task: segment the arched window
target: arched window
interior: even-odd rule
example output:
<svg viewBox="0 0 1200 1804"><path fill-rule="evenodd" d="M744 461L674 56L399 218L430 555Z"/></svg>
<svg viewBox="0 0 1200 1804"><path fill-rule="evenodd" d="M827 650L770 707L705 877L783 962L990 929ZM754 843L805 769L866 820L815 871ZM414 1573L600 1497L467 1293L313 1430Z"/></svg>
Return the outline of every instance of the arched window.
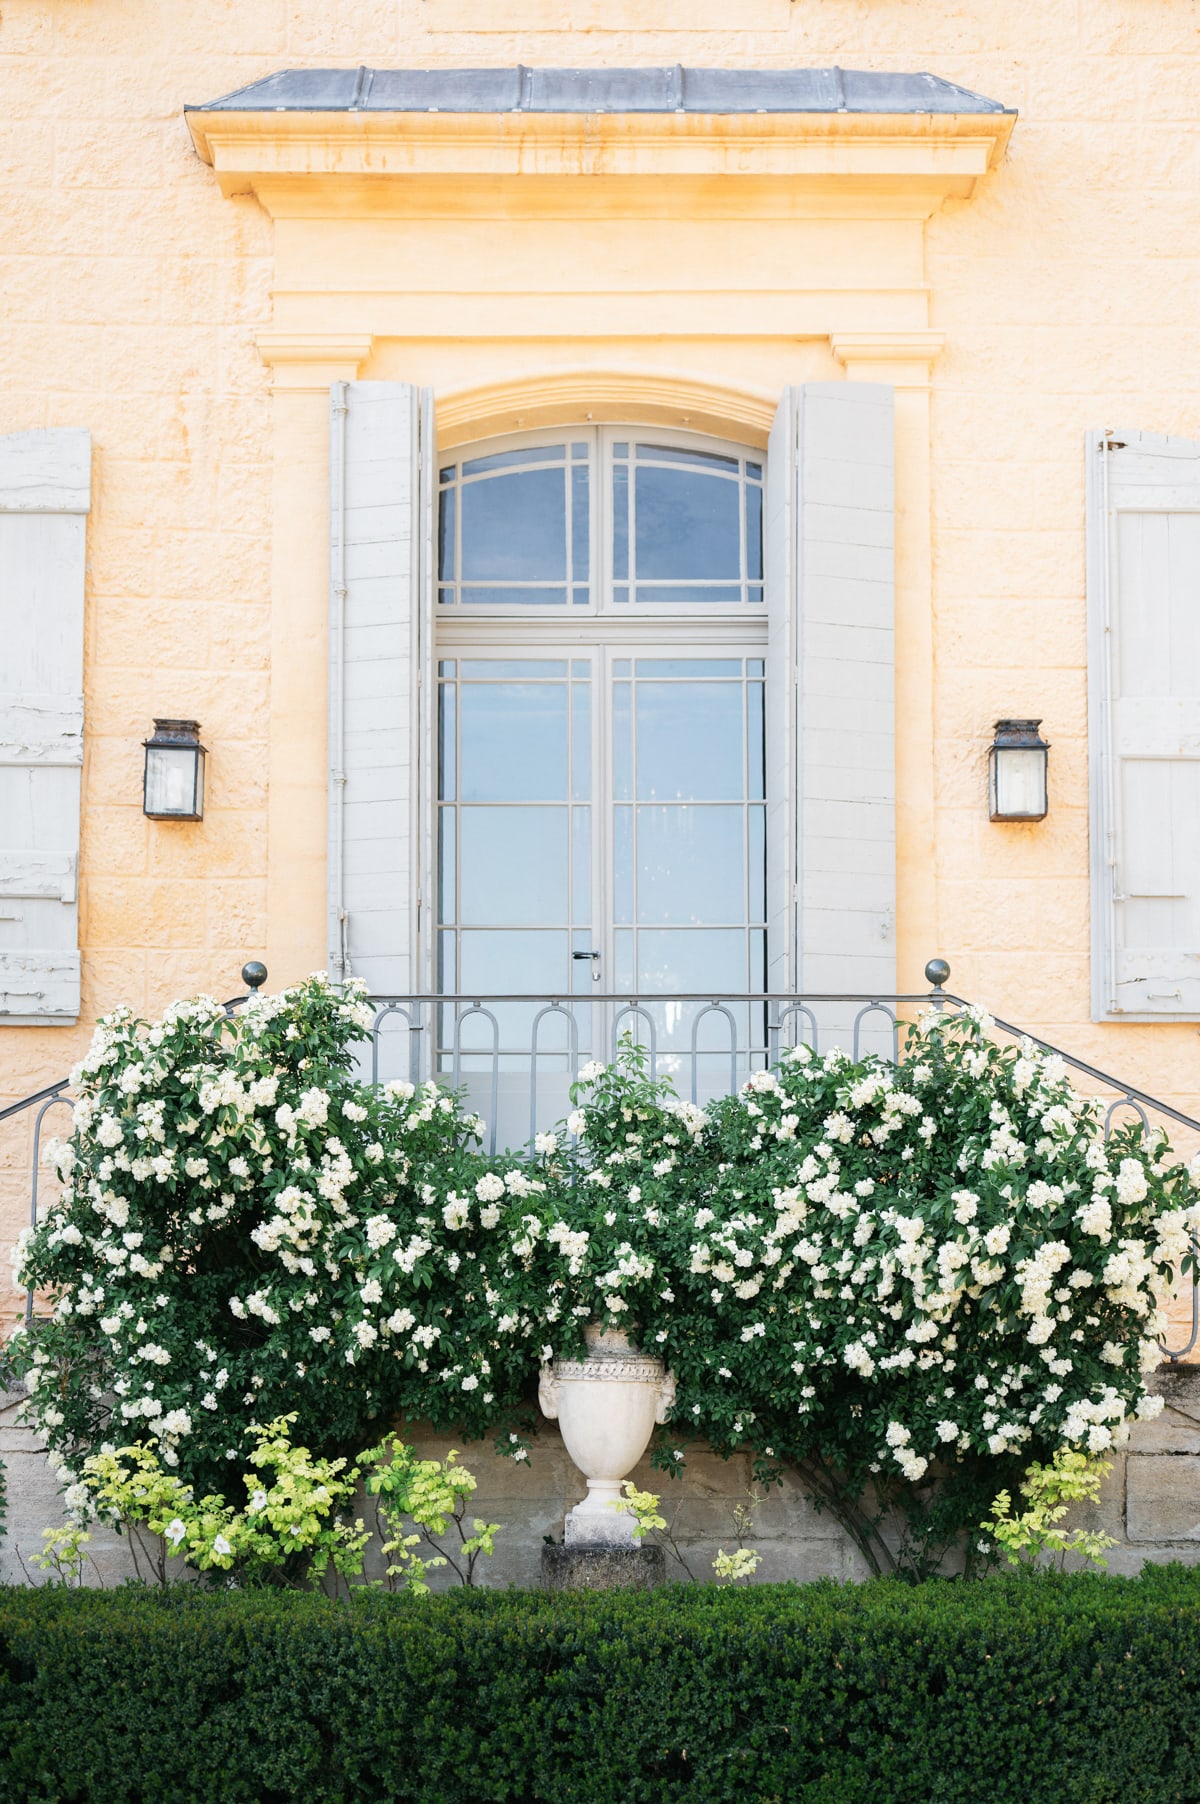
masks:
<svg viewBox="0 0 1200 1804"><path fill-rule="evenodd" d="M619 426L496 441L473 447L439 470L439 607L463 610L583 607L601 613L625 607L679 611L761 607L763 600L762 453L692 435L681 439Z"/></svg>
<svg viewBox="0 0 1200 1804"><path fill-rule="evenodd" d="M466 447L439 467L437 990L549 996L606 992L675 998L693 992L733 994L764 989L766 908L762 452L714 440L620 425L535 434ZM662 1048L691 1033L690 1012L666 1001L654 1011Z"/></svg>

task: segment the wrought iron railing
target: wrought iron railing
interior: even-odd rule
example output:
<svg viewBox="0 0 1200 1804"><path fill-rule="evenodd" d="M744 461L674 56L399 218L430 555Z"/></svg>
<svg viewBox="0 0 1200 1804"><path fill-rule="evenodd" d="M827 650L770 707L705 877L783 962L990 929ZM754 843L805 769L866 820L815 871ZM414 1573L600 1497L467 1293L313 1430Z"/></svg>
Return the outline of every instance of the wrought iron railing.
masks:
<svg viewBox="0 0 1200 1804"><path fill-rule="evenodd" d="M569 1088L586 1061L612 1059L625 1036L642 1048L651 1076L669 1078L679 1096L701 1103L735 1091L750 1073L802 1041L820 1053L840 1045L853 1059L870 1052L894 1059L900 1056L903 1028L927 1009L958 1013L971 1005L946 989L950 966L934 959L926 967L929 991L872 995L846 992L797 995L770 993L614 994L589 989L576 995L539 997L520 993L373 997L375 1019L359 1066L364 1079L377 1083L400 1077L417 1085L431 1078L466 1093L468 1104L483 1116L489 1151L529 1144L536 1133L557 1123L570 1107ZM1146 1127L1167 1126L1178 1152L1200 1151L1200 1121L1012 1023L992 1018L996 1035L1031 1043L1056 1056L1082 1081L1078 1087L1106 1101L1105 1132L1124 1114L1134 1114ZM21 1121L28 1134L26 1153L15 1161L27 1173L30 1222L36 1226L44 1122L53 1109L72 1107L66 1078L0 1110L0 1124ZM1200 1281L1192 1280L1189 1336L1182 1347L1163 1349L1172 1363L1186 1358L1200 1342ZM248 992L223 1005L230 1015L267 980L266 968L256 963L242 968Z"/></svg>

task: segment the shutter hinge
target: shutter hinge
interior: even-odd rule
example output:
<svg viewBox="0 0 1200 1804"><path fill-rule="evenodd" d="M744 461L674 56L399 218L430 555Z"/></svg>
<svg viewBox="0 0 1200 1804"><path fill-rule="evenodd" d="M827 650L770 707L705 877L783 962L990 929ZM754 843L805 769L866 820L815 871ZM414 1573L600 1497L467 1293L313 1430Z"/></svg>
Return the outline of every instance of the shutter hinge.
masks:
<svg viewBox="0 0 1200 1804"><path fill-rule="evenodd" d="M1111 451L1126 448L1127 442L1111 437L1104 437L1099 442L1098 448L1102 451Z"/></svg>

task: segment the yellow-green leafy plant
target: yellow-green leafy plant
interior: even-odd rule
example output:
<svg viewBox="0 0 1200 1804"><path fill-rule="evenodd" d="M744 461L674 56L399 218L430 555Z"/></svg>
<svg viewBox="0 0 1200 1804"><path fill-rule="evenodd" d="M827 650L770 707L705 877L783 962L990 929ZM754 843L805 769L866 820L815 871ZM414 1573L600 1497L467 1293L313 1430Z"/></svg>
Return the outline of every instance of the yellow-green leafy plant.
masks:
<svg viewBox="0 0 1200 1804"><path fill-rule="evenodd" d="M254 1429L258 1438L243 1480L248 1502L240 1510L213 1493L196 1500L192 1488L163 1466L156 1450L140 1443L92 1456L83 1464L81 1481L72 1494L78 1516L87 1510L128 1532L136 1563L137 1531L146 1530L156 1538L152 1564L161 1584L166 1582L168 1561L180 1559L200 1572L235 1572L246 1582L285 1583L325 1576L331 1566L343 1579L360 1572L368 1535L362 1523L345 1519L354 1497L355 1475L344 1460L317 1459L306 1446L291 1444L292 1415ZM70 1551L64 1540L59 1553Z"/></svg>
<svg viewBox="0 0 1200 1804"><path fill-rule="evenodd" d="M624 1498L609 1503L608 1507L616 1511L631 1513L635 1517L634 1540L640 1544L649 1532L666 1530L666 1520L659 1512L660 1497L656 1494L637 1489L632 1480L626 1479L623 1484Z"/></svg>
<svg viewBox="0 0 1200 1804"><path fill-rule="evenodd" d="M720 1548L712 1563L713 1570L718 1582L729 1583L750 1579L756 1571L761 1561L761 1555L753 1549L739 1547L728 1554Z"/></svg>
<svg viewBox="0 0 1200 1804"><path fill-rule="evenodd" d="M360 1465L366 1476L366 1489L377 1498L380 1517L387 1537L381 1551L389 1561L385 1577L390 1589L403 1588L421 1596L430 1590L425 1577L433 1568L448 1567L463 1586L474 1586L479 1558L494 1554L494 1538L501 1525L473 1517L470 1534L465 1527L466 1504L478 1485L475 1476L458 1462L457 1450L450 1450L444 1460L418 1459L414 1449L397 1437L391 1437L363 1456ZM414 1551L423 1543L433 1550L429 1557ZM405 1533L406 1518L414 1529ZM453 1535L448 1545L442 1538Z"/></svg>
<svg viewBox="0 0 1200 1804"><path fill-rule="evenodd" d="M84 1566L88 1557L87 1548L92 1538L90 1532L77 1520L43 1529L43 1548L32 1556L32 1563L41 1570L51 1573L59 1583L69 1588L81 1585Z"/></svg>
<svg viewBox="0 0 1200 1804"><path fill-rule="evenodd" d="M1067 1529L1058 1526L1075 1503L1096 1501L1102 1479L1110 1469L1109 1462L1089 1460L1084 1454L1070 1449L1060 1449L1048 1464L1031 1464L1019 1490L1029 1506L1020 1516L1014 1512L1010 1493L1003 1489L992 1504L992 1520L981 1525L1010 1565L1032 1567L1045 1555L1057 1556L1059 1567L1064 1567L1067 1554L1074 1554L1103 1569L1107 1564L1104 1553L1115 1544L1114 1537L1079 1527Z"/></svg>

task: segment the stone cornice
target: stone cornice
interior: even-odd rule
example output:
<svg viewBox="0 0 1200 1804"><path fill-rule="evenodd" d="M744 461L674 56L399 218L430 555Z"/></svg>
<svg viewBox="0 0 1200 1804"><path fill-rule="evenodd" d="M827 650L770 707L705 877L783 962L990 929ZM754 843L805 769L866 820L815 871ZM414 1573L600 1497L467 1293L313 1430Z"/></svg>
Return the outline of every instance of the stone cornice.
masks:
<svg viewBox="0 0 1200 1804"><path fill-rule="evenodd" d="M539 178L640 178L662 183L681 178L739 185L764 180L821 198L866 202L877 196L926 217L951 196L966 197L1002 155L1014 124L1012 114L897 114L828 113L727 115L677 114L528 114L213 112L194 110L186 115L198 155L212 166L225 195L253 192L274 215L321 194L339 211L377 208L381 189L402 213L407 193L429 180L529 184Z"/></svg>

